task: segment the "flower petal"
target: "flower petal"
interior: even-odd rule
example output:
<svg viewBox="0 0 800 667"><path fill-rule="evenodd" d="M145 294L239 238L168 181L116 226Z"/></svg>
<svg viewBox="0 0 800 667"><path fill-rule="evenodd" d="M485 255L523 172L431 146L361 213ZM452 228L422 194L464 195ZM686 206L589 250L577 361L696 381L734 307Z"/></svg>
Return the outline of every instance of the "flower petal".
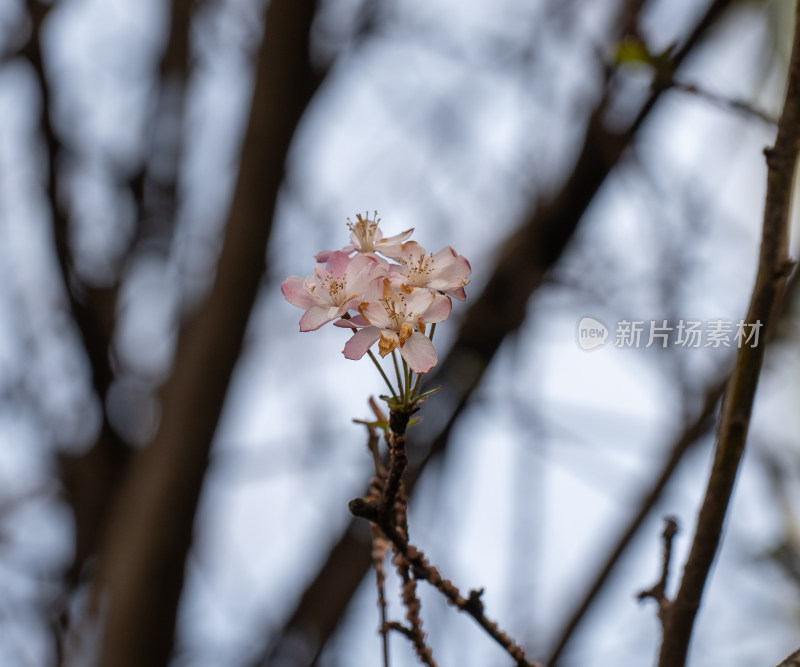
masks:
<svg viewBox="0 0 800 667"><path fill-rule="evenodd" d="M367 351L380 337L380 330L376 327L371 326L358 330L346 343L342 352L347 359L355 360L360 359Z"/></svg>
<svg viewBox="0 0 800 667"><path fill-rule="evenodd" d="M424 316L424 313L428 311L434 303L437 293L431 290L424 288L413 287L411 291L403 290L406 295L405 301L408 312L413 313L417 316Z"/></svg>
<svg viewBox="0 0 800 667"><path fill-rule="evenodd" d="M466 300L466 293L463 286L458 286L441 290L446 294L462 301ZM466 281L465 284L469 282L470 281Z"/></svg>
<svg viewBox="0 0 800 667"><path fill-rule="evenodd" d="M376 242L376 251L387 257L397 260L401 258L403 254L402 245L413 233L414 227L391 237L383 238Z"/></svg>
<svg viewBox="0 0 800 667"><path fill-rule="evenodd" d="M381 244L395 245L399 245L406 241L412 234L415 228L411 228L391 237L382 238L380 241Z"/></svg>
<svg viewBox="0 0 800 667"><path fill-rule="evenodd" d="M380 297L382 280L378 280L388 275L387 262L374 256L366 255L356 255L349 262L344 275L344 280L349 294L356 295L360 301L371 301Z"/></svg>
<svg viewBox="0 0 800 667"><path fill-rule="evenodd" d="M405 342L400 349L401 356L405 359L412 371L419 374L427 373L431 368L437 364L438 360L434 346L428 337L419 332L414 332Z"/></svg>
<svg viewBox="0 0 800 667"><path fill-rule="evenodd" d="M360 315L354 315L347 319L343 319L337 320L334 324L334 326L345 328L361 328L370 326L370 323L366 320Z"/></svg>
<svg viewBox="0 0 800 667"><path fill-rule="evenodd" d="M304 332L316 330L326 323L336 318L341 314L336 306L316 305L309 308L300 319L300 331Z"/></svg>
<svg viewBox="0 0 800 667"><path fill-rule="evenodd" d="M446 247L434 254L433 257L434 263L437 269L437 277L450 281L456 280L459 278L466 278L471 272L471 267L468 260L464 256L460 255L450 246Z"/></svg>
<svg viewBox="0 0 800 667"><path fill-rule="evenodd" d="M388 315L385 307L381 302L360 303L358 309L360 313L368 322L381 328L389 329L393 327L393 322Z"/></svg>
<svg viewBox="0 0 800 667"><path fill-rule="evenodd" d="M470 282L467 278L471 272L471 266L466 258L457 254L453 248L448 246L435 254L433 259L436 269L427 286L445 293L461 300L466 298L463 287Z"/></svg>
<svg viewBox="0 0 800 667"><path fill-rule="evenodd" d="M337 277L341 277L344 276L351 261L350 257L345 253L341 251L336 251L328 254L326 265L327 271Z"/></svg>
<svg viewBox="0 0 800 667"><path fill-rule="evenodd" d="M300 308L307 309L315 305L316 302L306 289L304 279L297 276L289 276L281 285L281 291L288 302Z"/></svg>
<svg viewBox="0 0 800 667"><path fill-rule="evenodd" d="M443 321L449 317L452 307L452 301L446 296L437 292L433 292L434 296L433 302L427 310L421 314L424 321L434 323Z"/></svg>

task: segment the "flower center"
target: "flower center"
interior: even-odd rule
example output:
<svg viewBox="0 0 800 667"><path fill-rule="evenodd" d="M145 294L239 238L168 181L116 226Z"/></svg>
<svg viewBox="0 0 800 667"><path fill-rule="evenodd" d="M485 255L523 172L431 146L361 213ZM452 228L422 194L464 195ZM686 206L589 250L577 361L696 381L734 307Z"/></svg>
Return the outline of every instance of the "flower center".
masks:
<svg viewBox="0 0 800 667"><path fill-rule="evenodd" d="M329 275L323 279L323 285L327 290L332 303L337 306L341 306L346 299L345 284L344 280L336 280L333 276Z"/></svg>
<svg viewBox="0 0 800 667"><path fill-rule="evenodd" d="M399 331L402 324L412 317L414 313L408 314L404 296L396 294L390 294L378 299L383 305L388 316L391 320L393 324L393 329Z"/></svg>
<svg viewBox="0 0 800 667"><path fill-rule="evenodd" d="M432 253L420 253L417 256L411 255L405 260L406 272L408 278L415 286L420 287L426 286L429 279L434 270L434 261Z"/></svg>
<svg viewBox="0 0 800 667"><path fill-rule="evenodd" d="M379 219L375 211L375 220L370 220L368 217L364 218L359 214L357 214L357 220L354 224L348 217L347 227L356 236L361 252L375 252L375 239L378 228Z"/></svg>

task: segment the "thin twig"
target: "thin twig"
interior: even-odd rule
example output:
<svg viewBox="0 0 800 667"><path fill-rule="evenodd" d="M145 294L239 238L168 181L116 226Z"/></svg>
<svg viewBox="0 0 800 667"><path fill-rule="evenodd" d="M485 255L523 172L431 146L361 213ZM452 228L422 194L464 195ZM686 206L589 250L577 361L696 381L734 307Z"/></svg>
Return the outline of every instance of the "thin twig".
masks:
<svg viewBox="0 0 800 667"><path fill-rule="evenodd" d="M727 98L716 94L701 88L694 84L678 82L673 80L672 87L676 90L694 95L718 106L748 115L758 119L765 123L774 127L777 125L778 120L767 112L753 106L745 100Z"/></svg>
<svg viewBox="0 0 800 667"><path fill-rule="evenodd" d="M387 604L385 594L385 578L384 564L385 556L388 550L388 542L379 529L373 523L372 528L372 561L376 576L376 582L378 594L378 604L380 612L381 621L380 632L382 636L382 646L384 667L390 667L387 625Z"/></svg>
<svg viewBox="0 0 800 667"><path fill-rule="evenodd" d="M391 544L375 524L371 524L372 534L372 544L371 557L373 569L375 570L378 601L381 621L379 631L382 636L382 647L384 667L390 667L388 636L387 603L385 593L385 583L386 579L384 565L385 558ZM372 455L375 469L375 475L371 481L368 493L368 497L377 498L381 495L386 471L380 456L378 445L379 440L377 431L370 423L365 423L368 433L367 447ZM370 397L370 405L378 421L383 417L382 413L372 397Z"/></svg>
<svg viewBox="0 0 800 667"><path fill-rule="evenodd" d="M381 616L380 632L382 636L384 666L389 667L388 632L393 624L388 623L383 563L389 543L381 526L396 532L407 540L407 503L401 479L408 465L404 449L405 433L411 415L416 409L391 410L386 438L390 456L388 472L383 466L377 452L377 435L375 429L368 424L368 446L374 457L376 474L370 485L367 499L357 499L351 503L351 507L362 505L370 508L373 534L372 563L376 573L378 592L378 604ZM402 626L404 635L409 638L421 663L431 667L437 667L431 649L426 643L419 612L421 604L416 594L416 583L411 571L411 564L401 552L396 549L394 563L402 583L401 596L409 626ZM370 403L378 419L383 416L377 406Z"/></svg>
<svg viewBox="0 0 800 667"><path fill-rule="evenodd" d="M641 601L648 598L654 599L657 603L659 607L659 618L663 620L666 609L668 609L670 602L666 596L666 589L668 581L669 567L671 559L673 540L678 531L678 525L676 520L672 517L667 517L665 520L666 525L662 534L663 546L662 571L660 579L654 586L647 590L640 592L637 597Z"/></svg>
<svg viewBox="0 0 800 667"><path fill-rule="evenodd" d="M418 579L427 581L444 595L446 599L460 610L472 616L485 631L513 657L519 667L542 667L538 663L527 661L522 648L507 634L499 628L496 622L492 621L484 614L483 605L480 599L480 592L472 590L466 599L461 594L458 588L449 580L443 578L436 567L430 564L421 551L414 546L392 525L379 523L380 528L396 548L410 563L414 576ZM378 516L376 505L362 499L350 502L350 510L356 516L375 522Z"/></svg>
<svg viewBox="0 0 800 667"><path fill-rule="evenodd" d="M397 632L410 640L412 639L412 635L413 631L408 627L399 622L391 621L387 621L382 631L387 631L391 630Z"/></svg>
<svg viewBox="0 0 800 667"><path fill-rule="evenodd" d="M406 610L406 618L409 623L409 631L407 635L413 646L416 654L421 663L432 667L436 667L432 651L425 641L425 634L422 628L422 620L419 613L421 604L416 592L416 581L411 572L411 564L405 556L398 551L393 559L402 582L401 591L401 598Z"/></svg>
<svg viewBox="0 0 800 667"><path fill-rule="evenodd" d="M426 664L433 666L433 658L424 642L419 615L419 602L416 596L414 580L410 576L427 581L441 592L449 602L475 619L483 629L513 657L519 667L542 667L527 660L521 647L495 623L485 616L480 598L483 591L471 591L467 598L463 597L456 586L441 576L437 568L429 563L420 550L409 544L406 522L406 503L402 480L407 464L404 448L405 432L409 420L415 408L403 410L391 410L389 419L390 427L385 437L390 451L389 469L378 498L376 485L381 485L381 480L373 480L368 497L351 500L348 507L354 516L366 519L375 524L392 543L396 551L396 564L403 583L403 601L407 611L407 618L411 624L409 633L403 633L411 639L419 658ZM386 627L385 619L381 628Z"/></svg>

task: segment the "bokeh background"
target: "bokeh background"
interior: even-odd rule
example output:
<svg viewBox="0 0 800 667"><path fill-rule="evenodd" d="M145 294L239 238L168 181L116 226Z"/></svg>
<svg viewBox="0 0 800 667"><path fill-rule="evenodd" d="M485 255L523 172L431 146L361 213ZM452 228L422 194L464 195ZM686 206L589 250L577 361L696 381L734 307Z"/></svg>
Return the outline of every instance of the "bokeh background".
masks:
<svg viewBox="0 0 800 667"><path fill-rule="evenodd" d="M663 516L679 521L669 591L680 576L709 466L715 414L734 348L616 347L617 321L741 320L755 273L766 173L762 150L773 141L783 93L794 3L787 0L533 0L471 1L149 0L4 0L0 13L0 665L354 666L382 664L374 576L369 570L369 531L350 517L346 501L364 492L372 471L364 428L351 420L370 417L367 398L384 390L370 363L344 360L342 329L297 334L300 312L284 301L278 285L286 276L311 274L316 252L346 245L346 217L378 209L386 235L415 227L415 239L432 251L451 244L473 265L468 297L435 335L440 361L427 386L442 386L409 434L411 539L464 591L484 587L485 611L547 666L620 667L653 664L661 636L654 603L635 599L660 576ZM748 448L719 557L698 618L689 664L769 667L800 646L800 451L798 406L798 295L792 285L767 352ZM508 665L511 660L472 622L421 586L423 625L440 665ZM609 326L608 343L588 353L578 345L577 322L588 315ZM392 665L416 664L407 640L391 636ZM396 582L389 580L390 612L401 618Z"/></svg>

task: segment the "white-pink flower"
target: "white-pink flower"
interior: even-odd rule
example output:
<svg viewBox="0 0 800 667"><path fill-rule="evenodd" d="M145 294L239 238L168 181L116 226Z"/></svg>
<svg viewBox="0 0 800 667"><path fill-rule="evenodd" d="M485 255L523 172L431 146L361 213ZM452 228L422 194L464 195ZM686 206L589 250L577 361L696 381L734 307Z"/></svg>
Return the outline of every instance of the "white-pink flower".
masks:
<svg viewBox="0 0 800 667"><path fill-rule="evenodd" d="M451 303L449 299L431 290L408 288L401 291L396 290L388 278L383 280L383 294L378 300L359 303L358 309L360 314L350 319L336 321L336 326L358 329L344 346L343 355L349 359L360 359L376 341L379 345L379 352L383 358L397 348L414 373L427 373L438 361L433 344L425 334L426 324L444 321L450 315Z"/></svg>
<svg viewBox="0 0 800 667"><path fill-rule="evenodd" d="M311 331L317 329L326 323L343 316L350 308L355 308L362 301L378 298L382 292L382 284L380 280L386 273L386 268L374 258L367 255L358 255L351 258L343 251L335 251L328 254L326 266L317 265L312 276L303 279L297 276L291 276L282 283L281 290L287 300L292 304L306 311L300 319L300 331Z"/></svg>
<svg viewBox="0 0 800 667"><path fill-rule="evenodd" d="M387 257L394 258L400 253L403 242L407 240L413 232L413 228L409 229L394 236L384 238L379 226L380 221L375 210L374 219L370 219L367 212L363 218L359 213L355 224L348 218L348 227L351 231L349 244L341 250L349 255L355 252L362 254L369 254L380 253ZM333 251L322 251L316 256L317 262L326 262Z"/></svg>
<svg viewBox="0 0 800 667"><path fill-rule="evenodd" d="M434 254L426 252L421 245L411 240L403 244L395 259L402 265L398 274L392 274L396 281L412 287L431 289L464 301L466 297L464 288L469 282L467 278L471 272L470 264L464 256L458 255L452 247L448 246Z"/></svg>

